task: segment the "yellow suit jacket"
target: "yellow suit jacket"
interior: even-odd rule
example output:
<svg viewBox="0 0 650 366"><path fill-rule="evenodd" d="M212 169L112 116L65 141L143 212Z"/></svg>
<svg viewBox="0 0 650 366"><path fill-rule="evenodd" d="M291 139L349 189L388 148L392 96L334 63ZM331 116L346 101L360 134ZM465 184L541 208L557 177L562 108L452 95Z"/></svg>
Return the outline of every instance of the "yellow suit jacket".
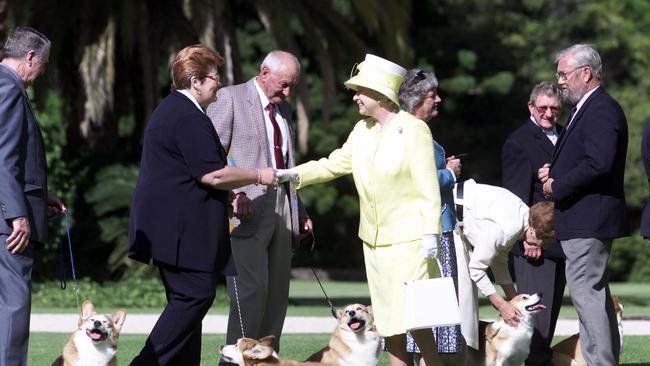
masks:
<svg viewBox="0 0 650 366"><path fill-rule="evenodd" d="M425 123L404 111L400 111L384 128L370 118L358 122L342 147L334 151L326 158L301 164L295 168L300 177L298 189L316 183L325 182L352 173L360 202L360 217L359 238L370 245L387 245L421 239L423 234L441 234L441 212L439 188L435 166L434 152L431 132Z"/></svg>

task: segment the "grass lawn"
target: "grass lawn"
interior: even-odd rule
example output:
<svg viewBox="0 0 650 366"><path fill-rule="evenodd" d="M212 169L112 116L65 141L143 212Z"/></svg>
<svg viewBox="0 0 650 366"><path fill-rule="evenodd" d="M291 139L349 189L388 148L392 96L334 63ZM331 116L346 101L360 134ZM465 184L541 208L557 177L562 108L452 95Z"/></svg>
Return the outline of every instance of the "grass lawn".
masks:
<svg viewBox="0 0 650 366"><path fill-rule="evenodd" d="M291 284L288 316L330 316L330 312L317 282L308 280L293 280ZM650 284L631 283L611 284L612 293L619 296L625 307L625 318L641 317L650 319ZM56 333L32 333L30 343L29 364L38 366L51 364L60 352L69 335ZM293 359L302 360L326 345L330 334L287 334L282 337L282 356ZM366 304L370 303L367 285L363 282L323 281L323 285L334 305L338 307L357 302ZM626 336L624 350L621 359L621 365L635 366L650 365L650 336ZM119 360L121 365L126 365L139 352L147 336L126 334L120 338ZM218 347L224 343L225 335L205 335L203 339L203 353L201 365L217 365L218 355ZM64 294L65 302L71 302L70 306L63 306L54 308L44 307L34 304L33 312L48 312L69 313L74 312L74 296L70 290ZM486 299L480 296L480 314L482 318L494 318L497 312L488 304ZM564 305L561 311L561 317L576 317L569 295L565 292ZM225 294L221 293L210 313L227 314ZM111 313L119 304L119 299L113 298L114 304L96 303L100 312ZM145 309L129 308L129 314L144 313L158 313L163 309L154 307ZM380 365L387 365L386 355L382 355ZM555 343L565 337L556 337ZM226 291L220 287L221 292Z"/></svg>
<svg viewBox="0 0 650 366"><path fill-rule="evenodd" d="M51 364L54 359L59 355L62 348L68 339L68 335L57 333L33 333L30 340L29 364L38 366ZM327 344L330 334L287 334L282 337L281 353L283 357L299 360L303 360ZM625 336L624 352L621 357L621 365L633 366L650 365L650 348L646 346L650 343L650 336ZM146 339L146 335L133 335L127 334L120 337L118 357L119 365L127 365L139 351ZM203 339L202 366L216 366L218 358L218 347L224 343L225 335L205 335ZM386 355L383 353L379 365L388 365ZM555 341L559 341L563 337L556 337Z"/></svg>
<svg viewBox="0 0 650 366"><path fill-rule="evenodd" d="M329 309L318 283L314 280L291 280L288 316L330 316ZM650 317L650 284L644 283L610 283L612 293L619 296L625 308L624 314L625 318L634 317ZM342 307L351 303L371 304L366 282L326 281L322 285L336 307ZM34 301L32 305L32 311L38 313L69 313L74 312L75 302L73 292L68 289L64 299L68 306L54 307L44 307L39 305L38 301ZM217 300L209 312L213 314L227 314L227 298L224 287L219 287ZM488 304L487 299L479 295L480 311L481 318L495 318L498 313ZM567 289L564 294L563 307L560 314L561 317L577 317L575 311L571 305L571 300ZM160 313L163 306L147 308L128 308L128 313ZM110 299L116 301L116 305L99 302L95 303L99 310L105 312L111 312L117 307L124 307L116 300ZM59 292L62 290L54 289L53 291ZM164 292L161 286L160 292ZM83 292L80 297L84 298Z"/></svg>

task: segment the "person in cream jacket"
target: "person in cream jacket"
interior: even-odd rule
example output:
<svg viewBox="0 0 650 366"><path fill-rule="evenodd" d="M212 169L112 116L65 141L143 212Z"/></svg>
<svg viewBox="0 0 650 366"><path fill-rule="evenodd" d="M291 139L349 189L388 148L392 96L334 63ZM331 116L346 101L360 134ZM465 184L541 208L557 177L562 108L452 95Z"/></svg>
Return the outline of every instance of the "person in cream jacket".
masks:
<svg viewBox="0 0 650 366"><path fill-rule="evenodd" d="M478 305L474 285L491 303L497 309L508 324L514 325L519 322L521 315L516 308L506 301L518 294L508 271L508 254L515 243L519 240L524 240L530 245L543 247L556 241L553 226L553 203L547 201L538 203L529 208L520 198L504 188L478 183L471 179L457 184L454 190L454 201L457 206L458 222L456 232L464 245L464 253L458 256L466 262L466 266L459 263L459 300L463 321L463 333L469 346L478 349ZM487 274L488 267L492 272L495 282L501 286L505 295L505 299L499 294Z"/></svg>

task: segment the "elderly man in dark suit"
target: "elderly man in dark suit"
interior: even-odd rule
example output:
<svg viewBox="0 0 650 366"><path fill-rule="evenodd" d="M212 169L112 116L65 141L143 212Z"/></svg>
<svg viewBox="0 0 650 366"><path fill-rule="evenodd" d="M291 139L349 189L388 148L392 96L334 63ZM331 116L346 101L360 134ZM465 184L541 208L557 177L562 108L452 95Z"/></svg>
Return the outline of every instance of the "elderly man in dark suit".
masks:
<svg viewBox="0 0 650 366"><path fill-rule="evenodd" d="M624 192L624 173L628 139L627 121L621 106L601 86L602 65L600 55L589 45L577 44L558 53L556 58L558 83L566 100L573 105L568 123L558 140L550 167L540 168L539 177L544 182L543 192L556 201L555 220L555 231L566 257L566 276L572 299L580 320L580 334L583 355L590 366L617 365L620 351L619 334L608 282L607 264L611 251L613 239L629 235L629 230Z"/></svg>
<svg viewBox="0 0 650 366"><path fill-rule="evenodd" d="M643 132L642 140L641 145L641 154L646 174L650 187L650 118L646 122ZM641 219L640 228L640 233L645 239L650 239L650 199L647 200Z"/></svg>
<svg viewBox="0 0 650 366"><path fill-rule="evenodd" d="M286 183L276 188L249 186L233 191L236 197L233 203L235 218L231 219L232 253L237 269L237 277L228 277L228 291L231 303L227 334L227 343L231 344L241 337L240 316L243 320L244 333L247 337L258 338L272 334L277 338L274 345L277 349L287 309L291 258L291 249L298 247L300 231L311 230L311 223L299 200L293 183ZM296 165L291 120L291 107L286 100L298 82L300 74L300 65L295 56L287 52L277 50L269 53L262 62L259 75L245 83L219 89L217 101L208 106L207 112L228 155L228 164L236 167L255 168L270 166L279 169L290 168Z"/></svg>
<svg viewBox="0 0 650 366"><path fill-rule="evenodd" d="M502 186L515 194L529 206L545 200L542 190L542 183L538 177L538 169L552 160L554 146L563 127L556 124L561 108L561 91L549 81L543 81L534 87L529 98L528 107L530 118L521 126L509 135L502 148ZM564 272L564 256L560 244L556 243L544 248L531 246L524 242L518 242L512 249L518 293L543 293L542 302L548 310L540 313L535 318L535 326L529 355L525 365L552 365L552 352L550 347L562 302L562 298L566 282Z"/></svg>
<svg viewBox="0 0 650 366"><path fill-rule="evenodd" d="M66 209L57 197L48 194L45 152L40 130L31 108L25 88L44 72L49 57L50 41L41 33L31 28L19 27L10 34L2 50L3 57L0 67L0 204L1 211L0 230L0 241L6 245L0 252L0 353L0 366L27 365L27 359L31 297L30 285L34 246L46 242L48 204L53 214Z"/></svg>

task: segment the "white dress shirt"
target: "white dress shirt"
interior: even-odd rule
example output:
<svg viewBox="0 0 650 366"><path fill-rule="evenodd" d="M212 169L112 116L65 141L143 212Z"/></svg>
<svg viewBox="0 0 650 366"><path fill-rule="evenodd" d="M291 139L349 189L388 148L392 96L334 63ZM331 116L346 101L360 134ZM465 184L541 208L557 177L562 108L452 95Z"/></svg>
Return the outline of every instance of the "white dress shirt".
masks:
<svg viewBox="0 0 650 366"><path fill-rule="evenodd" d="M275 154L274 149L274 128L269 116L269 102L268 98L264 93L255 79L254 83L260 98L261 103L263 107L263 113L265 122L268 146L273 168L277 168L276 163L274 158ZM285 166L287 166L287 156L288 150L287 140L289 136L289 131L287 125L287 121L282 117L276 105L275 112L275 118L280 128L282 136L282 142L281 146L282 150L282 154L285 162Z"/></svg>

